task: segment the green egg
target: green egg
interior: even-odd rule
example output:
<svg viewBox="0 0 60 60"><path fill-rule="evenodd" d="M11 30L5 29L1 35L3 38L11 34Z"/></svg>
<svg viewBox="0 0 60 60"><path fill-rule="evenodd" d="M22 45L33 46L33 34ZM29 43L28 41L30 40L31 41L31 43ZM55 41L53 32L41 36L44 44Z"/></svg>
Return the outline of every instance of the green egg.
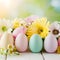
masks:
<svg viewBox="0 0 60 60"><path fill-rule="evenodd" d="M29 41L29 47L32 52L37 53L41 51L43 46L43 41L41 37L37 34L33 34L35 35L32 35Z"/></svg>

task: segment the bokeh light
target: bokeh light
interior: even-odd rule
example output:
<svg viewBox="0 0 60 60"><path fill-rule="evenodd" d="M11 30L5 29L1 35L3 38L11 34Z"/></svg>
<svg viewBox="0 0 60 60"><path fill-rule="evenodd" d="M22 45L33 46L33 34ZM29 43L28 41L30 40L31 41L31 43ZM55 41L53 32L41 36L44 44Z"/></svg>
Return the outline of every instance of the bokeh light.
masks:
<svg viewBox="0 0 60 60"><path fill-rule="evenodd" d="M49 19L47 20L53 21L58 20L59 22L60 18L60 0L0 0L0 18L8 18L12 19L17 17L18 18L24 18L31 15L37 15L41 17L46 17Z"/></svg>

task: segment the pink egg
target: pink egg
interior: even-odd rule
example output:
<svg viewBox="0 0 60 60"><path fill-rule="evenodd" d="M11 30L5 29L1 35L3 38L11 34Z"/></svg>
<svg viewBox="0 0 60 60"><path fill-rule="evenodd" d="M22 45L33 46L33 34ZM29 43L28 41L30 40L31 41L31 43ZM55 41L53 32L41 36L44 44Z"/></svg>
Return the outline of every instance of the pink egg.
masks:
<svg viewBox="0 0 60 60"><path fill-rule="evenodd" d="M16 28L13 32L13 37L16 38L19 33L24 33L25 34L27 29L25 27L21 26L22 27Z"/></svg>
<svg viewBox="0 0 60 60"><path fill-rule="evenodd" d="M27 50L28 46L28 40L25 34L20 33L16 38L15 43L15 45L17 49L19 52L23 52Z"/></svg>
<svg viewBox="0 0 60 60"><path fill-rule="evenodd" d="M44 42L44 47L47 52L52 53L56 51L58 46L58 43L56 37L50 33L45 39Z"/></svg>
<svg viewBox="0 0 60 60"><path fill-rule="evenodd" d="M58 39L58 46L60 46L60 36Z"/></svg>

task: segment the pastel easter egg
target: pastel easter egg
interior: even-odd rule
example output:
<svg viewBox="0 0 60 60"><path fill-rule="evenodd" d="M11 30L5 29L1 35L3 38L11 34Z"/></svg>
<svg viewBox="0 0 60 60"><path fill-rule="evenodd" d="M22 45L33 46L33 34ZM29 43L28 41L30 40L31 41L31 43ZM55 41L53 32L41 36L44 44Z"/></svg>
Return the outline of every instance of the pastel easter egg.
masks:
<svg viewBox="0 0 60 60"><path fill-rule="evenodd" d="M11 34L7 32L5 32L2 36L0 42L0 48L5 48L5 50L8 46L9 45L14 46L14 42L12 34Z"/></svg>
<svg viewBox="0 0 60 60"><path fill-rule="evenodd" d="M58 37L58 46L60 46L60 37Z"/></svg>
<svg viewBox="0 0 60 60"><path fill-rule="evenodd" d="M16 38L19 33L24 33L25 34L27 29L25 27L21 26L22 27L16 28L13 32L13 37Z"/></svg>
<svg viewBox="0 0 60 60"><path fill-rule="evenodd" d="M43 44L42 38L37 34L33 34L35 35L32 35L29 41L29 47L31 51L37 53L35 52L40 52L42 50Z"/></svg>
<svg viewBox="0 0 60 60"><path fill-rule="evenodd" d="M20 33L16 38L15 43L15 45L17 49L19 52L23 52L27 50L28 46L28 40L25 34Z"/></svg>
<svg viewBox="0 0 60 60"><path fill-rule="evenodd" d="M46 51L52 53L56 51L58 46L58 43L56 37L52 34L51 33L45 38L44 43L44 47Z"/></svg>

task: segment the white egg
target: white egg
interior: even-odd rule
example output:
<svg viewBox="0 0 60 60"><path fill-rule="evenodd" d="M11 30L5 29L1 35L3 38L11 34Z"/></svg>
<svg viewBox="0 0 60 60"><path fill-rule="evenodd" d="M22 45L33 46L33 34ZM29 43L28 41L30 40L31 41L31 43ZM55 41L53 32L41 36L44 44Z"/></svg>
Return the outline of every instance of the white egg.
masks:
<svg viewBox="0 0 60 60"><path fill-rule="evenodd" d="M13 46L14 42L12 34L5 32L1 38L0 43L0 48L5 48L6 49L9 44Z"/></svg>
<svg viewBox="0 0 60 60"><path fill-rule="evenodd" d="M45 38L44 43L44 47L46 51L51 53L56 51L57 50L58 44L56 37L52 34L51 33Z"/></svg>

